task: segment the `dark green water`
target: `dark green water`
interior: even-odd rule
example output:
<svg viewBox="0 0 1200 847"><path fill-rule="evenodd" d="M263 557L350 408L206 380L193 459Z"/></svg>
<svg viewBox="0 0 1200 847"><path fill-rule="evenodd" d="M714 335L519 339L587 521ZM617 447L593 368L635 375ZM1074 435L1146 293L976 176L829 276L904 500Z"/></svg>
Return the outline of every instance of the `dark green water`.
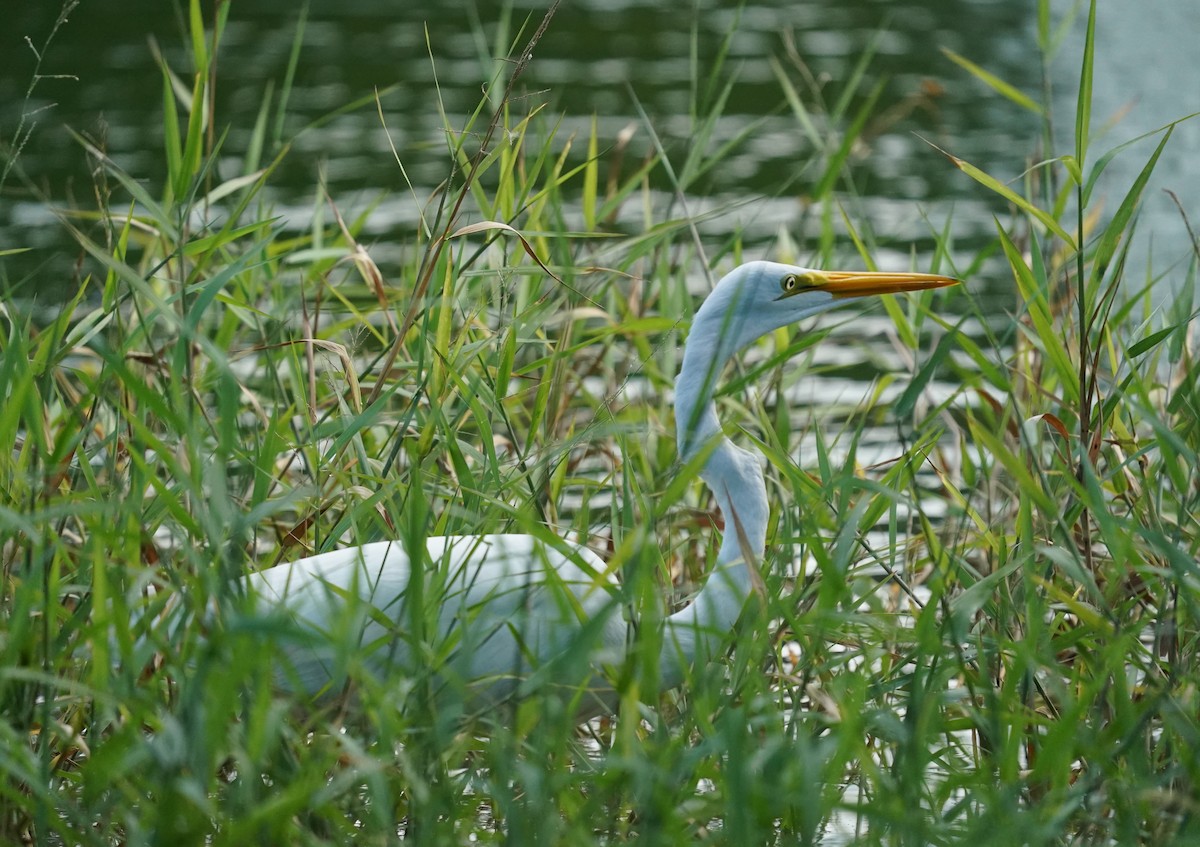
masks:
<svg viewBox="0 0 1200 847"><path fill-rule="evenodd" d="M1034 35L1035 3L968 0L813 2L696 3L677 12L678 4L592 1L561 6L521 83L526 98L565 116L561 134L586 131L594 113L607 140L634 124L633 151L649 149L650 136L637 111L640 104L675 162L683 162L693 130L694 79L706 79L727 33L734 33L721 79L736 80L713 143L758 122L752 135L725 164L691 186L693 212L717 204L734 210L708 225L710 235L737 226L751 243L769 241L782 227L801 243L806 235L801 199L816 177L815 153L784 101L773 60L800 86L799 61L812 71L829 103L836 101L864 50L874 52L860 97L878 80L883 86L874 121L854 159L855 211L872 227L881 244L902 254L929 243L929 227L952 217L956 238L965 249L989 237L999 204L924 142L919 135L1003 177L1016 177L1037 148L1037 124L1017 107L991 93L942 56L942 46L960 53L1036 97L1042 82ZM454 125L462 125L499 66L494 56L541 20L543 6L451 1L436 6L375 0L313 0L284 138L348 103L380 89L387 133L372 104L302 133L272 187L281 212L300 227L322 178L340 204L351 209L382 198L367 233L385 242L412 228L418 209L389 151L389 132L421 197L447 174L438 98ZM40 80L29 103L21 102L34 70L33 45L43 44L60 5L52 0L25 0L9 10L0 40L0 140L11 143L22 112L37 123L0 198L0 248L33 247L31 252L1 260L0 274L9 289L44 288L69 277L77 253L44 204L93 209L95 178L68 126L97 140L115 161L157 193L162 177L162 82L150 44L153 39L179 74L188 74L181 12L167 0L126 0L120 4L81 0L44 54ZM299 18L294 3L235 0L219 59L218 128L228 128L226 176L233 175L268 86L282 80ZM1198 95L1179 85L1157 97L1153 115L1181 116ZM1170 37L1186 41L1188 0L1163 1L1182 10ZM1055 87L1073 97L1074 71L1068 54ZM1114 10L1152 29L1155 11ZM1107 28L1122 60L1124 24L1109 20ZM1121 77L1105 94L1113 111L1122 107ZM1127 136L1151 127L1135 120Z"/></svg>

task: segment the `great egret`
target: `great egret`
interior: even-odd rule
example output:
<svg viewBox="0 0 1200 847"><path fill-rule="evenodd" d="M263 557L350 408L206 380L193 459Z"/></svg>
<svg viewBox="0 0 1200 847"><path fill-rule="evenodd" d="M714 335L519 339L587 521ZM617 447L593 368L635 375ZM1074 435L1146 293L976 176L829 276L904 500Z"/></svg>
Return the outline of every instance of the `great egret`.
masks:
<svg viewBox="0 0 1200 847"><path fill-rule="evenodd" d="M395 681L430 672L447 702L474 714L536 687L558 686L581 717L604 712L616 703L605 669L620 665L630 643L631 627L622 614L615 577L591 549L549 535L500 535L430 537L416 569L400 541L385 541L332 551L254 573L245 579L261 610L283 612L295 620L294 637L281 640L286 656L280 678L314 696L338 691L345 678L346 660L353 654L382 679ZM714 384L730 357L765 334L855 298L953 285L958 281L936 274L829 272L758 260L738 267L720 280L694 317L675 388L677 448L684 463L709 450L700 475L711 490L725 519L726 531L710 574L690 605L665 618L661 636L660 681L664 689L680 685L689 666L710 660L741 612L752 587L754 565L763 558L769 511L760 456L737 446L724 436L713 405ZM437 605L427 619L436 621L436 631L419 640L410 635L413 613L406 601L414 572L428 577L418 595Z"/></svg>

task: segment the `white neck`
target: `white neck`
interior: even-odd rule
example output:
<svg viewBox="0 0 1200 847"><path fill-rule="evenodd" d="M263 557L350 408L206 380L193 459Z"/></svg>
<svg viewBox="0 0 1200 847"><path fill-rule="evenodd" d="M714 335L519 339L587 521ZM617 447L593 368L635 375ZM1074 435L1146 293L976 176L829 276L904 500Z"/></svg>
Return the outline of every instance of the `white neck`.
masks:
<svg viewBox="0 0 1200 847"><path fill-rule="evenodd" d="M715 565L690 605L667 618L663 635L661 685L670 688L682 683L689 666L709 661L737 619L752 589L751 567L757 566L764 555L769 509L759 455L737 447L723 435L712 399L717 377L739 345L728 340L737 336L737 327L730 325L726 303L716 302L710 295L697 314L684 352L683 363L676 385L675 404L678 450L684 463L716 441L700 474L716 498L726 526Z"/></svg>

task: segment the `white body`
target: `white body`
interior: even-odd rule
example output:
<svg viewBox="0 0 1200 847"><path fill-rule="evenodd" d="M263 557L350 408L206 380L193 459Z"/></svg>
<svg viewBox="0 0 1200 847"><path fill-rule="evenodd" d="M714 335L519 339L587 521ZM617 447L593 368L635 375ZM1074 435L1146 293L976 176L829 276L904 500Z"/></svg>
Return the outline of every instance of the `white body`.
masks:
<svg viewBox="0 0 1200 847"><path fill-rule="evenodd" d="M399 542L382 542L318 555L248 576L245 583L264 611L281 613L292 623L293 637L285 639L281 679L315 695L338 692L349 668L360 662L386 682L401 685L430 673L444 704L460 704L472 714L536 687L561 692L582 716L612 708L614 698L609 674L625 657L632 629L624 618L612 576L595 553L559 538L547 543L527 535L429 537L419 593L412 564ZM729 358L761 336L856 297L954 284L954 280L931 274L828 273L763 261L740 266L721 280L695 315L676 386L675 403L678 448L684 461L709 450L702 474L725 518L726 532L709 577L690 605L663 620L659 680L664 689L682 684L689 665L703 665L721 650L754 585L753 571L764 555L770 512L759 456L735 446L722 432L712 400L715 384ZM420 634L412 624L436 623L436 631ZM426 611L409 608L419 595Z"/></svg>
<svg viewBox="0 0 1200 847"><path fill-rule="evenodd" d="M379 542L330 552L250 575L246 580L264 612L285 611L290 622L300 624L293 637L282 639L281 681L315 696L338 694L348 668L358 661L381 678L400 668L408 680L429 671L444 700L474 712L511 699L523 685L554 684L568 700L579 696L578 710L591 715L614 706L603 668L617 664L625 653L627 627L615 592L618 586L602 560L588 549L559 539L554 549L530 535L428 537L424 597L427 611L415 612L437 628L413 644L413 611L406 601L414 568L400 542ZM573 659L566 667L554 667L555 658Z"/></svg>

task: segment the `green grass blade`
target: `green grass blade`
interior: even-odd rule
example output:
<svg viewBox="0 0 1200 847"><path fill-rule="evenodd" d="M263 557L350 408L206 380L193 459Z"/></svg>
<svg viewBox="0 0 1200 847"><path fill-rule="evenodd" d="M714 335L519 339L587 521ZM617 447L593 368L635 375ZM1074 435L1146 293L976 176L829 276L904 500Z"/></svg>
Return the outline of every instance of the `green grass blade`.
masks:
<svg viewBox="0 0 1200 847"><path fill-rule="evenodd" d="M1095 56L1095 40L1096 4L1095 0L1090 1L1084 46L1076 111L1074 158L1082 168L1086 160L1089 143L1089 137L1093 96L1093 80Z"/></svg>
<svg viewBox="0 0 1200 847"><path fill-rule="evenodd" d="M941 52L949 59L975 77L1001 96L1029 112L1039 116L1044 115L1044 108L1038 103L1026 94L975 63L946 47L942 47Z"/></svg>

